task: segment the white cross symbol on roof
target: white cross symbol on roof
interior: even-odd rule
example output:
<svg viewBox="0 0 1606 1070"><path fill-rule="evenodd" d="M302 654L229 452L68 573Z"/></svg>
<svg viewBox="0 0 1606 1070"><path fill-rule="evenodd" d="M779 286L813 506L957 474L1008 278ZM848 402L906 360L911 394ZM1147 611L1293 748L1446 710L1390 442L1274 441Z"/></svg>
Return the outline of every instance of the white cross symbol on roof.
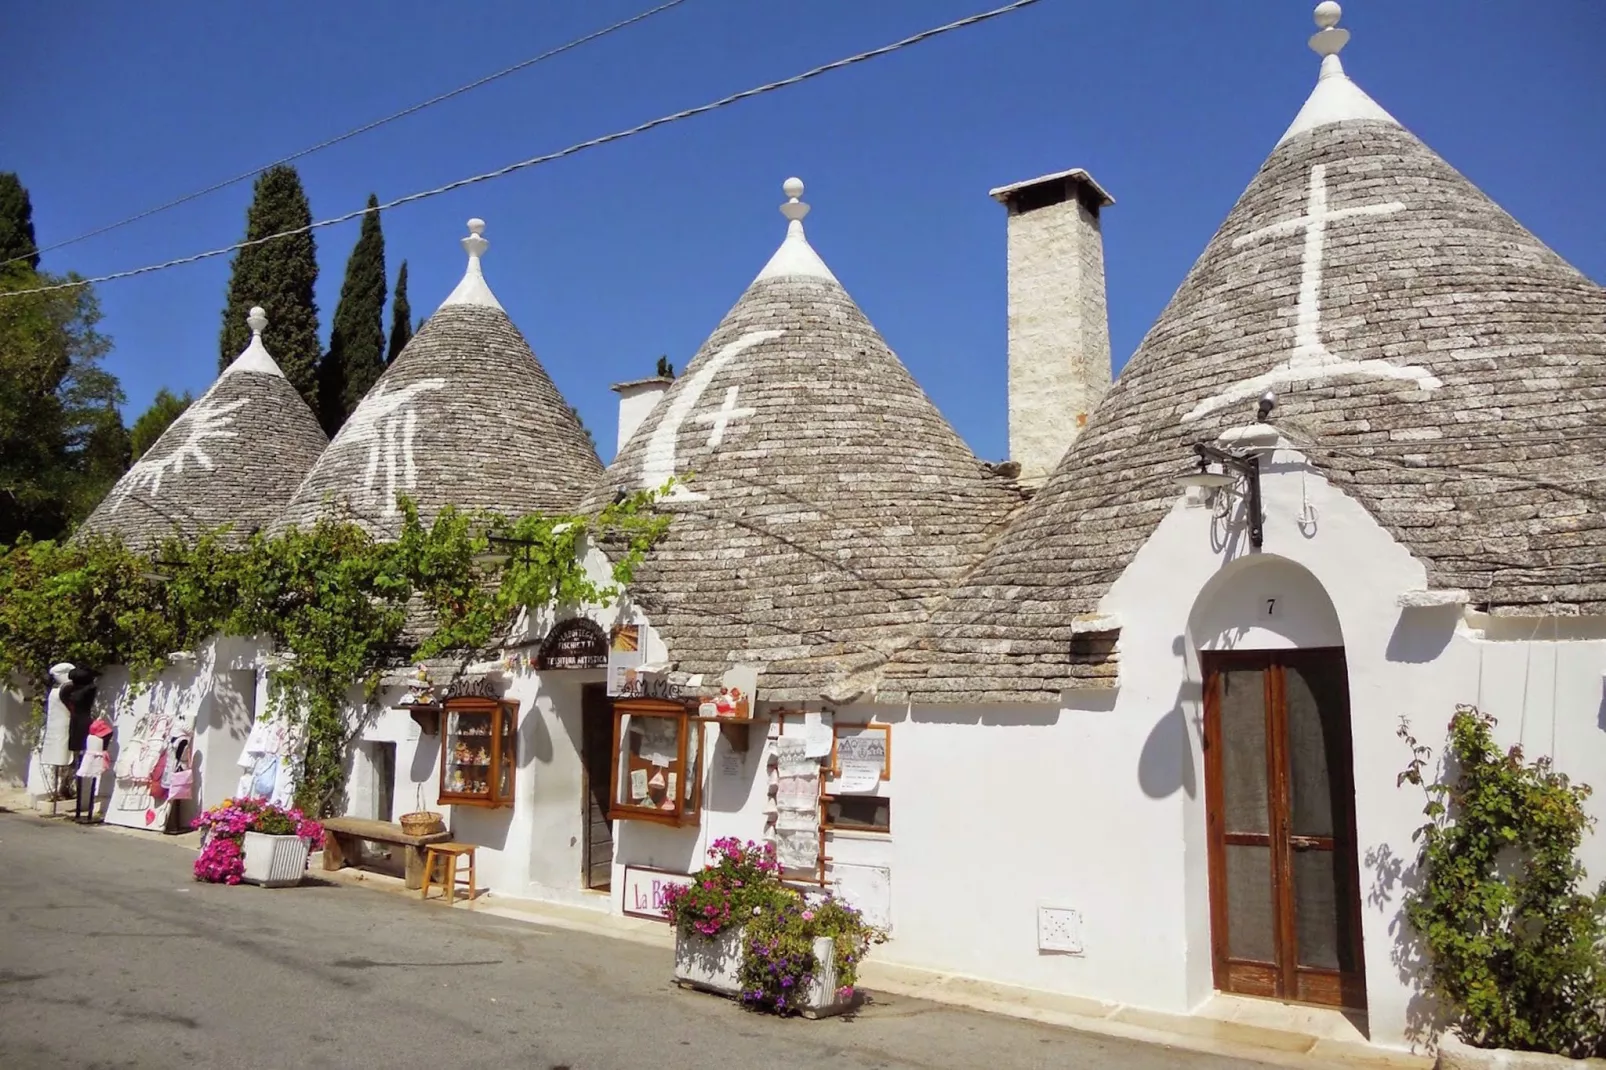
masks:
<svg viewBox="0 0 1606 1070"><path fill-rule="evenodd" d="M696 423L706 423L711 425L711 432L706 444L710 448L721 444L726 427L734 419L755 415L756 410L749 408L736 408L736 402L740 386L732 386L727 389L723 404L719 409L694 416L692 420Z"/></svg>
<svg viewBox="0 0 1606 1070"><path fill-rule="evenodd" d="M1424 368L1395 365L1383 359L1346 360L1332 354L1320 339L1320 301L1325 233L1330 223L1395 213L1406 209L1404 202L1394 201L1329 209L1324 163L1311 168L1306 214L1276 223L1236 237L1231 244L1235 250L1260 240L1305 232L1293 348L1286 362L1266 373L1244 381L1198 403L1182 419L1186 423L1232 403L1249 400L1274 387L1328 377L1413 380L1421 389L1435 389L1443 383Z"/></svg>

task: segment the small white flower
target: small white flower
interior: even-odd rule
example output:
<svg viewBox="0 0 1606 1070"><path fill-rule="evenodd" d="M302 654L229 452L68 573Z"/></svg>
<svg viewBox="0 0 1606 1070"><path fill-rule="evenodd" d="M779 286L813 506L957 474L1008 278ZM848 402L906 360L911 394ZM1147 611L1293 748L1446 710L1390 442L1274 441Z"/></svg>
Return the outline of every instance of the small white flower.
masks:
<svg viewBox="0 0 1606 1070"><path fill-rule="evenodd" d="M759 906L755 906L753 909L753 915L757 916L762 913L762 908Z"/></svg>

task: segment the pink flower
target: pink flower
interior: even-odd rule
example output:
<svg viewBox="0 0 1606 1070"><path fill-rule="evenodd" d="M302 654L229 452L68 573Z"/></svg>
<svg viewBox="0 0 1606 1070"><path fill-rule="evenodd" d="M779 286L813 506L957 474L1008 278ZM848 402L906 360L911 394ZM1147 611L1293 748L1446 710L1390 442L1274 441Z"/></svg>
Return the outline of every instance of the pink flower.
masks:
<svg viewBox="0 0 1606 1070"><path fill-rule="evenodd" d="M801 915L803 921L812 921L815 917L813 910L804 910Z"/></svg>

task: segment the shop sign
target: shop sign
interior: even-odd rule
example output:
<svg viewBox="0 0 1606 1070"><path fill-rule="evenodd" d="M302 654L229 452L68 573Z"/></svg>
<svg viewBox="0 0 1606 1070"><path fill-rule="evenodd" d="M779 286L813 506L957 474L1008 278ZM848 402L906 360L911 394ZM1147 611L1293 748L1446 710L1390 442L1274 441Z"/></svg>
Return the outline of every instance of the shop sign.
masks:
<svg viewBox="0 0 1606 1070"><path fill-rule="evenodd" d="M665 894L671 887L687 887L695 881L689 875L625 865L624 870L622 912L626 915L654 920L669 921L664 901Z"/></svg>
<svg viewBox="0 0 1606 1070"><path fill-rule="evenodd" d="M609 664L610 649L607 636L599 625L588 618L579 617L556 624L541 645L536 668L543 670L603 668Z"/></svg>
<svg viewBox="0 0 1606 1070"><path fill-rule="evenodd" d="M676 701L686 697L686 688L670 680L667 674L631 668L623 670L617 678L610 672L609 688L608 693L611 698L649 698Z"/></svg>
<svg viewBox="0 0 1606 1070"><path fill-rule="evenodd" d="M492 676L464 676L451 680L442 690L442 699L464 698L468 697L492 699L501 698L499 683Z"/></svg>

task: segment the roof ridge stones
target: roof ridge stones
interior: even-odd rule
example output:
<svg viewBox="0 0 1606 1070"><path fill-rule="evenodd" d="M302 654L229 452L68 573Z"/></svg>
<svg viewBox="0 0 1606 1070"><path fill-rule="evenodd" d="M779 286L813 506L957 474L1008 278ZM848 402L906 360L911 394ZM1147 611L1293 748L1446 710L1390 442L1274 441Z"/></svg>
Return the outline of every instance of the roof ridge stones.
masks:
<svg viewBox="0 0 1606 1070"><path fill-rule="evenodd" d="M1336 63L1336 3L1318 9L1331 19L1311 43L1323 56L1323 78L1289 134L1261 166L1050 479L982 563L936 614L923 639L883 673L876 694L886 701L1056 702L1065 688L1115 686L1116 634L1089 630L1104 596L1174 504L1192 444L1249 417L1255 396L1275 390L1279 425L1294 433L1308 461L1426 564L1429 588L1467 591L1472 600L1504 613L1606 613L1606 584L1589 564L1606 556L1606 519L1582 477L1606 464L1600 404L1606 399L1606 292L1554 253L1397 122L1346 89L1333 105Z"/></svg>
<svg viewBox="0 0 1606 1070"><path fill-rule="evenodd" d="M261 336L268 323L261 307L253 307L247 319L253 334L247 347L122 476L74 536L114 535L134 549L152 549L171 536L191 540L213 529L229 526L229 539L237 542L271 521L287 503L328 442L315 417L265 348Z"/></svg>
<svg viewBox="0 0 1606 1070"><path fill-rule="evenodd" d="M786 182L787 237L621 451L587 501L598 509L618 492L657 487L672 476L683 480L659 506L675 518L633 578L629 594L661 635L678 672L715 681L733 663L762 665L760 688L766 700L843 699L842 685L885 659L927 619L931 608L990 545L1022 498L1019 488L989 471L951 428L808 242L803 230L802 182Z"/></svg>
<svg viewBox="0 0 1606 1070"><path fill-rule="evenodd" d="M444 507L494 510L510 516L571 511L603 469L583 426L485 282L480 260L488 247L482 220L473 219L463 243L469 262L461 282L390 365L346 421L277 521L276 528L307 524L335 510L348 515L382 537L394 537L401 529L400 496L412 497L427 523Z"/></svg>

